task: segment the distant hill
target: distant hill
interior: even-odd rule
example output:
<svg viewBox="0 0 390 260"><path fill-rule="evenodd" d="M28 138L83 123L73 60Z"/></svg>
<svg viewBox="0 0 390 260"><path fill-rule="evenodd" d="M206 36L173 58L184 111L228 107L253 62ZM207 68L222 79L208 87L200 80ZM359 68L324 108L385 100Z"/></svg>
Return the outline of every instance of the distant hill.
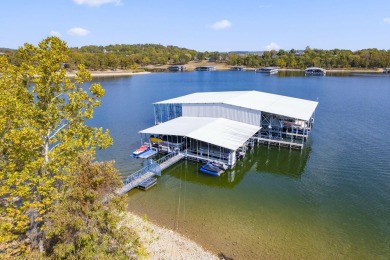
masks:
<svg viewBox="0 0 390 260"><path fill-rule="evenodd" d="M0 47L0 54L4 54L8 52L12 52L16 50L13 49Z"/></svg>
<svg viewBox="0 0 390 260"><path fill-rule="evenodd" d="M250 54L257 55L263 55L264 51L229 51L231 52L227 52L229 53L241 55L246 55Z"/></svg>
<svg viewBox="0 0 390 260"><path fill-rule="evenodd" d="M135 70L141 68L155 67L181 64L184 65L193 62L200 64L205 61L218 64L225 63L226 66L243 66L255 68L266 66L277 66L283 68L289 68L302 69L313 66L329 69L369 69L386 68L390 66L390 50L380 50L373 48L354 51L338 49L327 50L306 48L305 50L297 50L293 49L289 50L267 51L249 51L241 50L226 52L201 52L194 50L170 45L166 46L159 44L114 44L105 46L91 45L79 47L70 47L69 61L67 63L67 68L72 69L76 69L79 64L84 64L89 70L105 70L130 69ZM15 55L15 50L8 48L0 48L0 55L8 57L11 63L16 64L18 61Z"/></svg>

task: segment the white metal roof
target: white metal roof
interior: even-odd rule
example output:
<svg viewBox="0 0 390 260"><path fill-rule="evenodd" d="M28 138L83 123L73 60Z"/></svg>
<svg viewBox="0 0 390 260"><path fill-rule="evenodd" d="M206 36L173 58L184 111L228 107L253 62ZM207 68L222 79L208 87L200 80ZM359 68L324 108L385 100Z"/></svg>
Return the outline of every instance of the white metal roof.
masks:
<svg viewBox="0 0 390 260"><path fill-rule="evenodd" d="M305 71L310 70L318 70L325 71L325 69L317 67L309 67L305 69Z"/></svg>
<svg viewBox="0 0 390 260"><path fill-rule="evenodd" d="M260 127L222 118L194 117L179 117L161 124L148 128L139 132L145 134L173 135L180 136L184 136L219 146L232 150L236 150L246 142L251 137L260 130Z"/></svg>
<svg viewBox="0 0 390 260"><path fill-rule="evenodd" d="M319 102L302 99L279 95L264 92L254 91L228 91L226 92L200 92L154 103L156 104L196 104L217 103L221 103L250 109L284 116L308 121L313 114Z"/></svg>

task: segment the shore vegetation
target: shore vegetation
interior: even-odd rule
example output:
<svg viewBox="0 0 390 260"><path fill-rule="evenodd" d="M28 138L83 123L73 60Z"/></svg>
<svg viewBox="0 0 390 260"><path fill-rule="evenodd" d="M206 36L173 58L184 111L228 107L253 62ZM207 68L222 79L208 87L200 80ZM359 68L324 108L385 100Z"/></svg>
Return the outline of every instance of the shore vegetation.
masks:
<svg viewBox="0 0 390 260"><path fill-rule="evenodd" d="M184 65L190 62L201 62L206 61L219 63L223 63L230 66L245 66L255 68L265 66L277 66L281 68L302 69L313 66L328 69L373 69L390 67L390 50L381 50L374 48L351 51L353 50L338 49L326 50L307 47L303 50L275 50L259 52L201 52L194 50L172 46L165 46L158 44L114 44L116 45L100 46L92 45L80 47L70 48L69 59L64 63L68 69L76 69L78 65L83 64L91 71L102 70L135 70L149 66L180 64ZM2 49L2 53L9 59L12 64L17 64L18 60L15 50Z"/></svg>
<svg viewBox="0 0 390 260"><path fill-rule="evenodd" d="M40 42L37 47L27 43L15 52L11 64L5 55L0 56L0 259L25 258L85 259L93 256L97 258L128 258L137 254L139 247L138 238L130 228L119 225L119 213L125 210L125 197L119 197L114 192L121 184L117 171L111 162L98 163L92 161L96 149L104 149L113 143L108 130L87 126L86 121L93 117L94 109L99 106L105 91L100 84L88 84L92 77L83 65L77 63L77 72L74 78L68 78L63 64L69 61L70 52L65 42L56 37L49 37Z"/></svg>

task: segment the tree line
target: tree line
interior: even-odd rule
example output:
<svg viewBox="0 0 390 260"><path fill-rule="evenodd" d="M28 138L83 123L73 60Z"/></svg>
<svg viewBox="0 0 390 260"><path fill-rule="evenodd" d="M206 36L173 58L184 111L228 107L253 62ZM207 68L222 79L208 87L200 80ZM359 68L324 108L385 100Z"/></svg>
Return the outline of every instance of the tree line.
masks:
<svg viewBox="0 0 390 260"><path fill-rule="evenodd" d="M251 67L266 66L277 66L283 68L289 68L302 69L313 66L316 67L321 67L329 69L336 68L362 68L366 69L383 68L390 66L390 50L367 49L355 51L335 49L331 50L312 49L308 47L303 51L297 51L293 49L289 51L282 50L276 51L266 51L261 55L257 55L251 54L247 55L229 54L227 62L231 65L242 65Z"/></svg>
<svg viewBox="0 0 390 260"><path fill-rule="evenodd" d="M175 46L165 46L158 44L114 44L116 45L100 46L92 45L80 47L70 48L69 59L66 64L69 68L74 69L79 65L84 64L89 70L126 69L135 69L149 65L164 65L179 64L184 65L191 61L201 61L205 60L224 63L231 65L239 65L251 67L272 66L277 66L283 68L303 69L310 66L321 67L329 69L338 68L357 68L370 69L390 67L390 50L380 50L373 48L354 51L338 49L329 50L315 49L308 47L304 50L298 51L294 49L289 50L267 51L257 53L233 52L199 52L195 50L188 49ZM5 48L4 53L13 64L17 64L18 61L14 51Z"/></svg>

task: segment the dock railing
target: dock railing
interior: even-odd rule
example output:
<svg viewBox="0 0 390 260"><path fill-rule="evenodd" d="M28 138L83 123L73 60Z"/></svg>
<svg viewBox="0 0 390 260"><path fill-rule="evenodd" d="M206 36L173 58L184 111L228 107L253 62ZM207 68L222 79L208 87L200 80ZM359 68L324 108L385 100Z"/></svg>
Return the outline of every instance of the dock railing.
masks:
<svg viewBox="0 0 390 260"><path fill-rule="evenodd" d="M180 153L180 151L175 151L157 160L156 163L160 165L161 169L161 170L165 170L165 169L179 161L183 158L184 158L184 154Z"/></svg>
<svg viewBox="0 0 390 260"><path fill-rule="evenodd" d="M155 174L156 175L161 176L161 168L159 164L156 161L152 160L148 160L147 163L147 165L134 173L128 176L124 182L124 185L126 185L130 183L144 175L146 173L151 172Z"/></svg>
<svg viewBox="0 0 390 260"><path fill-rule="evenodd" d="M156 175L161 176L161 171L165 169L165 164L163 164L173 158L179 154L180 153L176 151L168 154L161 158L155 161L155 160L150 159L146 161L146 166L128 176L124 182L124 186L140 178L145 174L149 172L151 172L155 174ZM167 166L168 166L172 165L168 163ZM178 158L179 161L182 158Z"/></svg>
<svg viewBox="0 0 390 260"><path fill-rule="evenodd" d="M155 161L157 164L161 164L172 158L178 154L178 152L172 152L168 154Z"/></svg>

